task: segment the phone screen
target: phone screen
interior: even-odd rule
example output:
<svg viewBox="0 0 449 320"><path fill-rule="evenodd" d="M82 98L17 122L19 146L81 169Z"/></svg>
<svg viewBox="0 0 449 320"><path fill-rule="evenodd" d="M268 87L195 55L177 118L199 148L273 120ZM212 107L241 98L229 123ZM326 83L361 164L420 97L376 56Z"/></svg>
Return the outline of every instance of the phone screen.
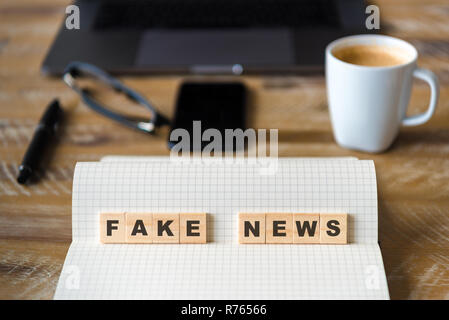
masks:
<svg viewBox="0 0 449 320"><path fill-rule="evenodd" d="M210 142L209 140L203 141L202 137L205 130L213 128L218 130L221 134L222 138L222 151L225 151L225 129L240 129L245 130L245 119L246 91L244 85L238 82L220 83L195 83L184 83L180 88L177 101L175 115L173 120L168 143L170 148L177 144L181 138L174 141L170 140L170 136L173 130L178 129L183 129L187 131L190 137L190 151L197 151L201 150ZM192 141L199 138L201 139L201 143ZM195 121L200 121L200 130L198 130L199 123ZM196 126L194 131L194 121ZM201 137L198 135L200 131Z"/></svg>

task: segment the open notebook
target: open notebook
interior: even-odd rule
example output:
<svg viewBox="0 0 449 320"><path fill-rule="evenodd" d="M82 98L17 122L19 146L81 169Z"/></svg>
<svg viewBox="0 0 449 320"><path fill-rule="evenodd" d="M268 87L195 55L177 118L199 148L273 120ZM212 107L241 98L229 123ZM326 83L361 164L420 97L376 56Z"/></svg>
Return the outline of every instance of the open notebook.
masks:
<svg viewBox="0 0 449 320"><path fill-rule="evenodd" d="M200 162L174 162L166 158L118 159L112 158L105 161L77 163L73 185L72 216L73 240L66 258L54 298L59 299L315 299L389 299L389 294L378 240L377 221L377 195L375 169L372 161L348 159L332 159L280 158L276 172L262 175L258 164L240 163L226 163L222 161ZM345 212L349 214L348 245L238 245L237 212ZM99 212L208 212L208 244L101 244L99 240Z"/></svg>

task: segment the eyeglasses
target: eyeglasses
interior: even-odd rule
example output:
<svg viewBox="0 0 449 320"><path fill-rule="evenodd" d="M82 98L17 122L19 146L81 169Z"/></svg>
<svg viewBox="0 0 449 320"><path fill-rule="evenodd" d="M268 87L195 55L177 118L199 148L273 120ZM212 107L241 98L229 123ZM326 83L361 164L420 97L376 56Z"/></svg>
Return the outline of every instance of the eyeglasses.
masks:
<svg viewBox="0 0 449 320"><path fill-rule="evenodd" d="M155 128L169 123L168 119L159 113L151 103L138 93L123 84L118 80L97 67L88 63L78 62L72 62L66 68L63 74L63 81L71 88L80 95L83 102L90 108L96 112L128 127L147 133L154 133ZM89 78L98 84L105 85L115 92L123 95L132 102L144 107L150 114L149 120L141 117L132 117L125 114L125 112L117 112L112 108L104 105L94 98L94 91L86 87L81 87L78 78Z"/></svg>

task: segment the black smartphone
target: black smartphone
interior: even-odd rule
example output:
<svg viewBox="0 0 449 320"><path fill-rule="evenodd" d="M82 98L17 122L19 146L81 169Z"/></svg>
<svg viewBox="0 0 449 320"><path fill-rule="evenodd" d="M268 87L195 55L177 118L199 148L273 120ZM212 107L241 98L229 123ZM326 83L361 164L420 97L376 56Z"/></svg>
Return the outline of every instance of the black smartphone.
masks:
<svg viewBox="0 0 449 320"><path fill-rule="evenodd" d="M174 130L179 129L190 137L190 151L200 151L212 141L209 139L204 139L203 133L208 129L216 129L220 132L222 139L222 151L226 151L225 138L225 129L240 129L245 130L246 98L246 90L244 85L239 82L214 82L208 83L188 82L181 85L178 95L176 105L176 109L171 128L168 143L170 149L181 141L184 137L179 136L179 130L171 137Z"/></svg>

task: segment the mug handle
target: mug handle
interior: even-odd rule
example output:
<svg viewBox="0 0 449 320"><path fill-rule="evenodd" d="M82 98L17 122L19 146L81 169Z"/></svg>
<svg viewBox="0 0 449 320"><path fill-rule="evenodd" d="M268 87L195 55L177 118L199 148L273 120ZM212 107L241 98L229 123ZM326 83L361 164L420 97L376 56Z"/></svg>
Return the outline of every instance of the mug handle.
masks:
<svg viewBox="0 0 449 320"><path fill-rule="evenodd" d="M419 79L426 81L429 85L431 90L430 103L428 109L423 113L411 116L405 117L402 121L403 126L415 126L423 124L431 118L435 111L439 96L439 84L437 76L433 72L429 70L420 68L416 68L413 72L413 76Z"/></svg>

